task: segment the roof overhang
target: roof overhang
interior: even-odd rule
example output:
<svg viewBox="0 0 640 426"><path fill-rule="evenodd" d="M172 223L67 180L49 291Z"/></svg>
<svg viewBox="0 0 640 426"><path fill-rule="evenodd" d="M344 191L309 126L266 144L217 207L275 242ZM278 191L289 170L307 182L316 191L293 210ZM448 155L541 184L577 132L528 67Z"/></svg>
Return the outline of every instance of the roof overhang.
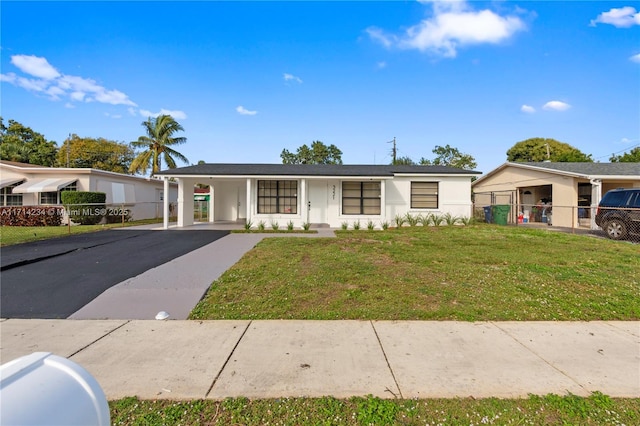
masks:
<svg viewBox="0 0 640 426"><path fill-rule="evenodd" d="M57 192L62 188L76 181L78 178L50 178L48 179L32 179L14 188L13 189L13 193L30 193L53 192Z"/></svg>

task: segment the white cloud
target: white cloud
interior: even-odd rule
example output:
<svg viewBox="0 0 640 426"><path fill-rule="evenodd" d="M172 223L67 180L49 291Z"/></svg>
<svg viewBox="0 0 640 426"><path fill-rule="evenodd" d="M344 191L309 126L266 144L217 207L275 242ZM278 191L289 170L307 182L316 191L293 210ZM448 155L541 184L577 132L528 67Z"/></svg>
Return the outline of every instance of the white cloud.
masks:
<svg viewBox="0 0 640 426"><path fill-rule="evenodd" d="M26 74L36 78L29 78L18 76L14 73L0 74L0 80L33 92L46 94L52 100L59 100L65 97L72 101L79 102L95 102L119 105L137 106L127 95L120 91L107 89L91 79L82 77L62 74L49 64L46 58L29 55L13 55L10 62Z"/></svg>
<svg viewBox="0 0 640 426"><path fill-rule="evenodd" d="M286 83L292 81L300 84L304 82L298 77L288 73L284 73L283 76L283 77Z"/></svg>
<svg viewBox="0 0 640 426"><path fill-rule="evenodd" d="M550 101L546 103L543 107L543 109L547 110L562 111L568 110L572 106L562 101L557 101L553 100L555 101Z"/></svg>
<svg viewBox="0 0 640 426"><path fill-rule="evenodd" d="M510 38L516 33L526 29L526 25L523 20L514 15L502 16L488 9L477 11L471 10L465 1L432 2L433 15L417 24L410 27L400 36L385 33L377 27L371 27L366 30L371 39L387 47L395 46L404 49L415 49L451 58L457 56L457 50L461 47L478 44L497 44Z"/></svg>
<svg viewBox="0 0 640 426"><path fill-rule="evenodd" d="M378 63L377 61L377 65L376 63L378 69L383 69L387 67L387 63L384 61L379 61Z"/></svg>
<svg viewBox="0 0 640 426"><path fill-rule="evenodd" d="M242 106L239 106L235 108L237 112L242 115L256 115L257 113L257 111L252 111L248 110Z"/></svg>
<svg viewBox="0 0 640 426"><path fill-rule="evenodd" d="M536 112L536 110L534 107L524 104L526 105L522 105L521 110L523 112L531 114Z"/></svg>
<svg viewBox="0 0 640 426"><path fill-rule="evenodd" d="M182 120L187 118L187 115L183 111L162 109L158 112L155 113L148 110L139 109L140 115L146 118L151 117L157 117L160 115L168 115L172 116L175 120ZM131 109L128 111L131 113Z"/></svg>
<svg viewBox="0 0 640 426"><path fill-rule="evenodd" d="M42 57L38 57L31 55L15 55L11 57L11 63L24 72L32 76L49 80L57 78L61 75L54 67L50 65L46 59Z"/></svg>
<svg viewBox="0 0 640 426"><path fill-rule="evenodd" d="M374 27L370 27L365 30L367 32L371 39L378 42L387 48L391 47L397 41L397 37L392 35L386 35L381 29Z"/></svg>
<svg viewBox="0 0 640 426"><path fill-rule="evenodd" d="M596 26L597 23L609 24L619 28L627 28L636 25L640 25L640 12L637 12L635 8L630 6L619 8L613 8L606 12L601 13L596 19L590 22L590 26Z"/></svg>
<svg viewBox="0 0 640 426"><path fill-rule="evenodd" d="M634 62L639 63L640 63L640 54L636 54L636 55L631 56L629 59Z"/></svg>

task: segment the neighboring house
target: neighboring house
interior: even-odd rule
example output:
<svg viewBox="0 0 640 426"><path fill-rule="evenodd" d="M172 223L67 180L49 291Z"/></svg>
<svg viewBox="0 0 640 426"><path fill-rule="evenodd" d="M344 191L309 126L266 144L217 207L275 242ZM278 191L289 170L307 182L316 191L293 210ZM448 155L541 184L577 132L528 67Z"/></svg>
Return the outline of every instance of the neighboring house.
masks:
<svg viewBox="0 0 640 426"><path fill-rule="evenodd" d="M163 171L157 174L168 182L170 178L178 181L178 227L193 225L194 185L199 184L210 185L210 192L209 221L240 221L256 225L262 221L268 226L277 222L282 228L291 221L298 228L307 223L313 226L339 227L346 222L351 226L358 220L363 228L370 220L379 228L384 221L391 224L396 215L434 213L468 217L472 214L471 191L471 179L480 172L440 166L342 165L231 164L202 164Z"/></svg>
<svg viewBox="0 0 640 426"><path fill-rule="evenodd" d="M174 204L177 199L177 184L171 183L167 190L162 180L154 178L146 178L87 168L54 168L0 160L0 168L1 206L22 206L55 205L61 204L61 191L81 191L104 192L106 196L106 204L113 206L123 206L132 212L132 219L141 219L162 217L163 209L164 194L168 192L169 196L167 200Z"/></svg>
<svg viewBox="0 0 640 426"><path fill-rule="evenodd" d="M477 206L500 204L509 204L516 207L511 210L511 221L517 220L518 215L532 221L542 221L541 213L548 211L552 213L552 225L557 226L568 227L587 226L593 229L597 228L594 221L595 211L600 200L607 191L616 188L625 188L640 187L640 163L594 163L582 162L578 163L558 162L507 162L473 182L474 199Z"/></svg>

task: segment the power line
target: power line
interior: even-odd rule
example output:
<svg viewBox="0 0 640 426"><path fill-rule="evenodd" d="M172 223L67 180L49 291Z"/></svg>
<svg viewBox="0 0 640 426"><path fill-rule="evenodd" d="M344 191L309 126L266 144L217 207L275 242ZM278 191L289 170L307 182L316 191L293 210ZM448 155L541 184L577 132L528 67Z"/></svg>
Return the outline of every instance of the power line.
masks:
<svg viewBox="0 0 640 426"><path fill-rule="evenodd" d="M620 151L598 157L593 158L596 159L598 159L610 157L617 154L626 152L631 150L637 147L640 147L640 143L635 145L624 149Z"/></svg>

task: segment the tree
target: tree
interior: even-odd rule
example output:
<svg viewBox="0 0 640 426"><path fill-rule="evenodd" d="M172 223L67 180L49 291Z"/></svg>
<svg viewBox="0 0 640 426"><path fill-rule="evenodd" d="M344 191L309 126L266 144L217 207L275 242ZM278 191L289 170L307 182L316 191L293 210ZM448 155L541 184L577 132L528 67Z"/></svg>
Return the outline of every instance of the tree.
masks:
<svg viewBox="0 0 640 426"><path fill-rule="evenodd" d="M395 165L414 165L416 164L410 157L406 156L402 157L398 157L395 159L395 163L392 159L392 164Z"/></svg>
<svg viewBox="0 0 640 426"><path fill-rule="evenodd" d="M439 165L446 166L468 170L472 170L476 168L477 164L474 157L468 154L461 153L458 149L447 145L443 147L438 145L431 151L437 156L432 160L421 158L420 163L422 165Z"/></svg>
<svg viewBox="0 0 640 426"><path fill-rule="evenodd" d="M134 150L128 144L120 143L102 138L82 138L74 134L71 138L66 140L58 151L57 158L57 164L61 167L84 168L91 168L125 174L130 173L129 168L134 158L135 154Z"/></svg>
<svg viewBox="0 0 640 426"><path fill-rule="evenodd" d="M333 144L326 146L322 141L313 141L310 148L305 144L298 148L296 153L294 154L285 149L284 148L280 155L283 164L342 164L342 160L341 158L342 152Z"/></svg>
<svg viewBox="0 0 640 426"><path fill-rule="evenodd" d="M613 153L609 160L612 162L640 162L640 146L638 146L621 155L615 155Z"/></svg>
<svg viewBox="0 0 640 426"><path fill-rule="evenodd" d="M553 139L541 138L532 138L517 143L507 151L507 161L514 162L539 162L547 160L554 162L592 162L591 154L587 155L571 145Z"/></svg>
<svg viewBox="0 0 640 426"><path fill-rule="evenodd" d="M18 162L45 166L50 167L55 165L57 148L56 143L52 141L47 141L43 135L13 120L8 120L8 127L4 125L2 117L0 117L0 159Z"/></svg>
<svg viewBox="0 0 640 426"><path fill-rule="evenodd" d="M188 159L183 155L172 148L170 146L186 143L186 137L174 137L174 134L179 131L184 131L183 127L170 115L160 115L155 118L150 118L146 121L142 122L142 126L145 128L147 135L139 137L137 141L130 142L130 145L135 149L141 148L145 149L137 155L132 162L129 169L131 173L141 172L145 175L148 168L151 167L152 174L160 172L161 161L163 160L169 168L175 168L176 164L173 156L188 164Z"/></svg>

